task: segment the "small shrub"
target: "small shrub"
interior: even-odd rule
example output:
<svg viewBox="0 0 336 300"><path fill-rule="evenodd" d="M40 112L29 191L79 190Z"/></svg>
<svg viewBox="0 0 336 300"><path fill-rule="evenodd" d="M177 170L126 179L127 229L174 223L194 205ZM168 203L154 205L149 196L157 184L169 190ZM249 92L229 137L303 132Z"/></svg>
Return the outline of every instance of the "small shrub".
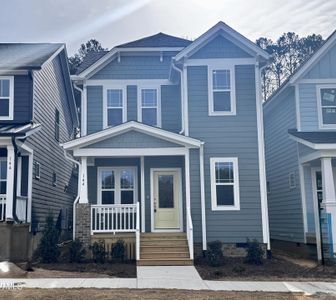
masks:
<svg viewBox="0 0 336 300"><path fill-rule="evenodd" d="M223 256L222 247L222 242L218 241L208 242L208 249L206 252L206 258L207 262L209 265L214 267L219 266L221 265Z"/></svg>
<svg viewBox="0 0 336 300"><path fill-rule="evenodd" d="M90 246L90 251L91 249L93 259L95 263L105 263L106 259L106 256L105 245L103 241L98 241L100 242L95 242L91 245Z"/></svg>
<svg viewBox="0 0 336 300"><path fill-rule="evenodd" d="M251 240L247 239L247 254L245 258L245 262L249 264L260 265L264 264L263 263L264 255L264 251L260 244L259 244L257 240L249 241Z"/></svg>
<svg viewBox="0 0 336 300"><path fill-rule="evenodd" d="M232 269L233 272L239 274L241 274L245 272L246 270L244 266L238 265L239 266L234 266Z"/></svg>
<svg viewBox="0 0 336 300"><path fill-rule="evenodd" d="M69 262L72 263L81 263L86 253L86 251L83 247L83 245L81 241L77 239L76 239L70 243L69 246Z"/></svg>
<svg viewBox="0 0 336 300"><path fill-rule="evenodd" d="M111 251L111 256L113 260L122 261L125 259L125 255L126 249L125 244L123 240L119 240L114 244L113 245Z"/></svg>
<svg viewBox="0 0 336 300"><path fill-rule="evenodd" d="M54 225L53 216L51 213L47 216L46 221L46 226L43 232L37 251L37 256L45 263L52 263L57 261L60 255L60 250L57 244L58 244L59 240L59 232Z"/></svg>

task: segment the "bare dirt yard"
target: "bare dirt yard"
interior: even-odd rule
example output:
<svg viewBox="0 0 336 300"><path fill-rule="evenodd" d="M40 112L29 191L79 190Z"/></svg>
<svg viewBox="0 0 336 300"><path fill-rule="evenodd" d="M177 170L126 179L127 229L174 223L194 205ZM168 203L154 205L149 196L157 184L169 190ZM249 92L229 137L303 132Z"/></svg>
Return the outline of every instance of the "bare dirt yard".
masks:
<svg viewBox="0 0 336 300"><path fill-rule="evenodd" d="M244 263L244 258L230 258L226 257L221 261L221 265L216 267L209 266L204 258L195 259L195 266L203 279L210 280L247 280L270 281L282 281L286 280L303 281L336 281L336 266L324 266L313 264L303 264L294 260L293 260L278 256L271 259L264 260L263 265L251 265Z"/></svg>
<svg viewBox="0 0 336 300"><path fill-rule="evenodd" d="M107 300L115 300L142 299L146 300L163 299L190 300L203 300L237 299L266 300L270 299L275 300L308 300L313 299L324 300L335 299L334 297L326 294L306 295L295 293L294 294L286 293L238 292L200 291L178 290L146 289L138 290L116 289L23 289L21 290L4 290L0 291L0 299L8 299L25 300L29 299L40 300L51 300L55 299L70 300L102 299Z"/></svg>

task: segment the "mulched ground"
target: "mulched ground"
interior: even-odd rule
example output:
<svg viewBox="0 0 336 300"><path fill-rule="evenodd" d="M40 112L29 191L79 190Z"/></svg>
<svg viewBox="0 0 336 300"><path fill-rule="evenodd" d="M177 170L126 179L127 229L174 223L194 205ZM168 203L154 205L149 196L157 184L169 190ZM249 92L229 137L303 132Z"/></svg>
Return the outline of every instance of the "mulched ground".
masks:
<svg viewBox="0 0 336 300"><path fill-rule="evenodd" d="M195 266L203 279L210 280L253 280L268 281L273 280L277 281L290 280L303 281L307 280L316 281L336 281L336 266L319 266L311 267L298 265L281 258L272 257L274 258L265 260L264 261L263 265L251 265L244 263L244 258L224 258L221 263L221 266L217 267L208 266L204 258L199 258L195 260Z"/></svg>
<svg viewBox="0 0 336 300"><path fill-rule="evenodd" d="M10 299L25 300L29 299L40 300L51 300L55 299L70 300L102 299L107 300L118 300L141 299L147 300L162 299L191 300L206 300L239 299L266 300L270 299L275 300L305 300L316 299L323 300L336 299L331 296L323 294L315 295L310 296L296 293L295 294L285 293L239 292L207 291L172 290L148 289L138 290L116 289L32 289L24 289L20 290L0 290L0 299Z"/></svg>

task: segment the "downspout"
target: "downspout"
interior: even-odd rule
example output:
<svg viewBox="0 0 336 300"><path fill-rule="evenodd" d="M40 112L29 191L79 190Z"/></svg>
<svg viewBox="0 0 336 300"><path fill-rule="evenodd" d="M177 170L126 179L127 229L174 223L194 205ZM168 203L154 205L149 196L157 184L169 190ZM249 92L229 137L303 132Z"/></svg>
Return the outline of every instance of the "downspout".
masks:
<svg viewBox="0 0 336 300"><path fill-rule="evenodd" d="M179 134L184 134L185 129L184 126L184 101L183 97L184 93L184 88L182 80L183 76L183 71L177 67L175 65L173 61L172 68L178 72L179 72L180 76L180 82L181 90L180 88L181 98L181 132L180 130Z"/></svg>
<svg viewBox="0 0 336 300"><path fill-rule="evenodd" d="M78 177L78 186L77 195L74 201L73 206L73 240L75 240L75 235L76 217L76 205L79 201L80 185L80 181ZM63 149L64 151L64 155L66 159L74 163L78 166L78 167L80 171L81 165L78 161L77 161L71 157L67 155L67 153L65 149Z"/></svg>
<svg viewBox="0 0 336 300"><path fill-rule="evenodd" d="M81 106L80 110L81 114L80 123L80 136L82 136L82 132L83 132L82 128L83 122L82 123L83 115L83 89L79 88L75 82L73 83L74 89L75 89L80 92L81 98Z"/></svg>
<svg viewBox="0 0 336 300"><path fill-rule="evenodd" d="M15 139L15 137L12 137L12 143L14 150L14 173L13 192L13 218L15 222L19 223L21 222L18 218L16 213L17 195L17 170L18 152L18 148Z"/></svg>

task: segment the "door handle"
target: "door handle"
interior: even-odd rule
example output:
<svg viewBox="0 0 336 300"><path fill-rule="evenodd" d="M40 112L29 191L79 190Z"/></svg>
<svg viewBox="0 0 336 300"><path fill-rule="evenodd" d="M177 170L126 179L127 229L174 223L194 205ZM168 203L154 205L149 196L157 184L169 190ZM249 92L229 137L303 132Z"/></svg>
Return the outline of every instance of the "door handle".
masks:
<svg viewBox="0 0 336 300"><path fill-rule="evenodd" d="M157 200L158 199L154 198L154 213L158 212L157 211Z"/></svg>

